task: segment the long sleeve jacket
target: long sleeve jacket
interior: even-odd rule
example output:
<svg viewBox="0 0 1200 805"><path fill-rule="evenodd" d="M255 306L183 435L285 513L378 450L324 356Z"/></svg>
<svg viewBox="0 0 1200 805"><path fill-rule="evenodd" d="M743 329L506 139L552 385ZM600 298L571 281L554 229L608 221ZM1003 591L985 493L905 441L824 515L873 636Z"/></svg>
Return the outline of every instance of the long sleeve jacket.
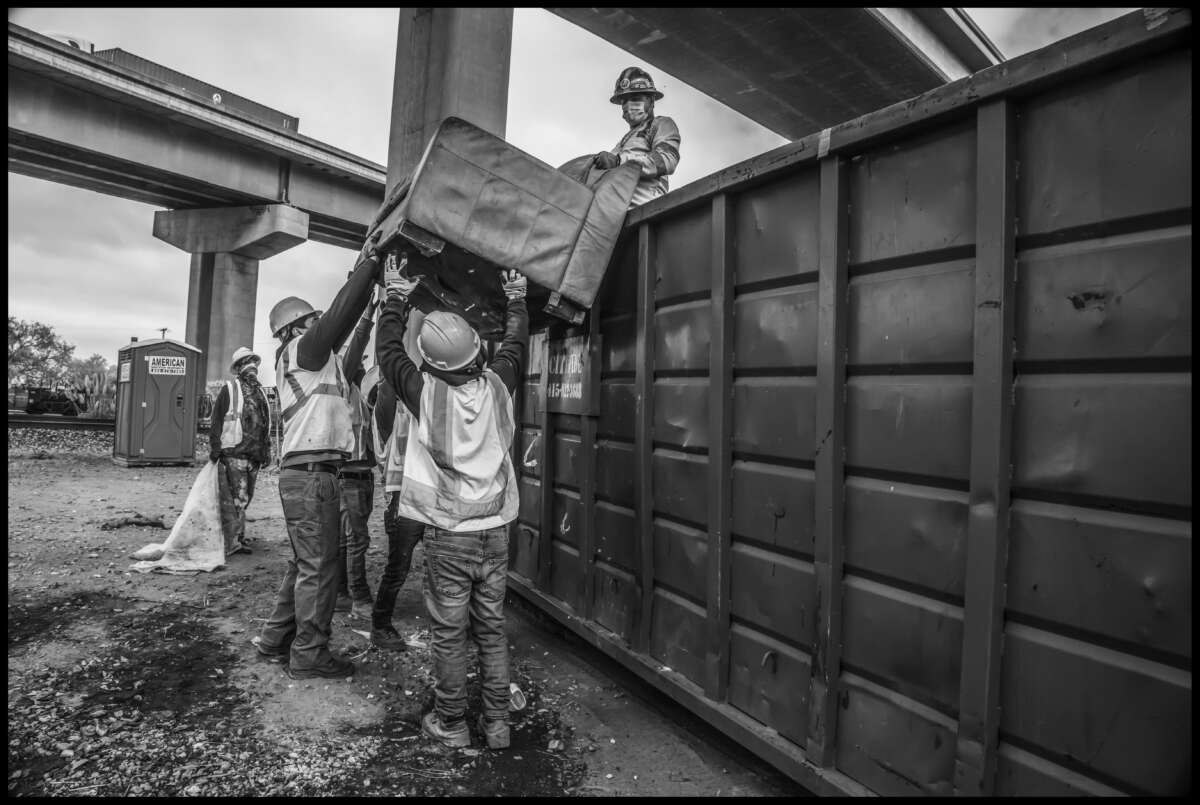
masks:
<svg viewBox="0 0 1200 805"><path fill-rule="evenodd" d="M653 116L629 130L611 151L619 157L620 163L635 162L641 166L641 175L630 205L636 205L665 194L669 188L667 176L674 172L679 162L681 136L677 125L670 117Z"/></svg>

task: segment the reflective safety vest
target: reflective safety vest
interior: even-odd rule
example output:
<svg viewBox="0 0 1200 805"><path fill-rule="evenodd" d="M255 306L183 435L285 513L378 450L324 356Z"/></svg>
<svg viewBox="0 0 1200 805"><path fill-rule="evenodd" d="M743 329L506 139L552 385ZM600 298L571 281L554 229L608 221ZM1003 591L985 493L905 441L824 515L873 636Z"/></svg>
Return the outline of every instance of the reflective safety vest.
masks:
<svg viewBox="0 0 1200 805"><path fill-rule="evenodd" d="M397 400L392 432L381 454L380 466L383 470L385 492L399 492L402 486L404 462L412 417L406 405L401 401Z"/></svg>
<svg viewBox="0 0 1200 805"><path fill-rule="evenodd" d="M456 387L425 373L418 418L410 419L397 514L453 532L474 531L505 525L518 517L519 493L510 453L514 432L513 401L498 374L486 369L481 376Z"/></svg>
<svg viewBox="0 0 1200 805"><path fill-rule="evenodd" d="M317 371L305 370L297 364L297 353L300 338L295 338L285 346L276 368L276 377L283 379L277 384L283 427L283 439L281 454L285 457L296 452L337 451L348 457L354 445L354 437L346 382L339 358L331 353L323 367Z"/></svg>
<svg viewBox="0 0 1200 805"><path fill-rule="evenodd" d="M242 424L242 416L245 399L241 390L241 383L236 381L226 381L226 386L230 402L224 418L220 440L221 446L226 449L235 447L242 442L244 435ZM259 390L265 403L267 399L264 391L260 385ZM267 407L268 413L270 409L268 403Z"/></svg>
<svg viewBox="0 0 1200 805"><path fill-rule="evenodd" d="M369 440L373 437L371 431L367 426L369 421L373 423L373 417L363 398L361 391L354 383L347 383L353 443L348 461L368 461L375 449Z"/></svg>

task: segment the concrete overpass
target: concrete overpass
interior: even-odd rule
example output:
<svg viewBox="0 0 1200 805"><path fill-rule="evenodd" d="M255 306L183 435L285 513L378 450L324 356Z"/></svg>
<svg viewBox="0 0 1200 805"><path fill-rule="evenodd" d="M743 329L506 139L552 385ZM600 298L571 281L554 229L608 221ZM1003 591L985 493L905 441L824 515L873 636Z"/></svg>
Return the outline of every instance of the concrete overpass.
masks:
<svg viewBox="0 0 1200 805"><path fill-rule="evenodd" d="M433 129L446 115L458 115L504 137L513 9L416 8L400 10L387 168L211 99L187 93L155 72L107 61L9 22L8 36L8 170L167 208L155 214L154 235L192 254L186 339L208 355L228 357L236 346L251 343L259 261L308 239L358 250L386 189L413 169ZM1000 60L994 48L956 9L555 9L550 10L634 54L629 60L665 70L784 136L794 139L914 95ZM224 360L218 358L205 373L208 382L221 378Z"/></svg>

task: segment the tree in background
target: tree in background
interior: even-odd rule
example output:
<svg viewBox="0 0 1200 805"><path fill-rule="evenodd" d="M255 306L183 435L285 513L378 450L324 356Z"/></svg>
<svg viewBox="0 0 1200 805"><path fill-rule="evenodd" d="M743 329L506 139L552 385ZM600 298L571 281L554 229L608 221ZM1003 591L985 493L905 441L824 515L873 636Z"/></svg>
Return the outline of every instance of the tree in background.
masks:
<svg viewBox="0 0 1200 805"><path fill-rule="evenodd" d="M53 328L39 322L28 322L8 316L8 384L55 387L65 381L70 370L75 347L69 344L54 332Z"/></svg>
<svg viewBox="0 0 1200 805"><path fill-rule="evenodd" d="M72 359L67 381L80 405L86 412L84 416L95 418L110 419L115 417L115 400L117 377L117 367L109 365L107 360L98 353L84 360Z"/></svg>

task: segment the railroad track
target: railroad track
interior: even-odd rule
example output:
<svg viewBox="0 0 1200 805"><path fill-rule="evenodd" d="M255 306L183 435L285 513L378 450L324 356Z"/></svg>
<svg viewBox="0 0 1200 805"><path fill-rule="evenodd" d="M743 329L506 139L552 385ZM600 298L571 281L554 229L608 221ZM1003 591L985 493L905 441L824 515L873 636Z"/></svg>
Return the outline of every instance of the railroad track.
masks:
<svg viewBox="0 0 1200 805"><path fill-rule="evenodd" d="M115 431L115 419L93 419L82 417L73 417L50 414L29 414L9 409L8 414L9 427L29 427L51 429L86 430L101 431ZM206 425L201 425L197 427L197 433L207 433L210 428Z"/></svg>
<svg viewBox="0 0 1200 805"><path fill-rule="evenodd" d="M8 422L10 427L28 427L48 429L87 430L100 431L115 431L115 421L111 419L94 419L48 414L29 414L10 410L8 414Z"/></svg>

